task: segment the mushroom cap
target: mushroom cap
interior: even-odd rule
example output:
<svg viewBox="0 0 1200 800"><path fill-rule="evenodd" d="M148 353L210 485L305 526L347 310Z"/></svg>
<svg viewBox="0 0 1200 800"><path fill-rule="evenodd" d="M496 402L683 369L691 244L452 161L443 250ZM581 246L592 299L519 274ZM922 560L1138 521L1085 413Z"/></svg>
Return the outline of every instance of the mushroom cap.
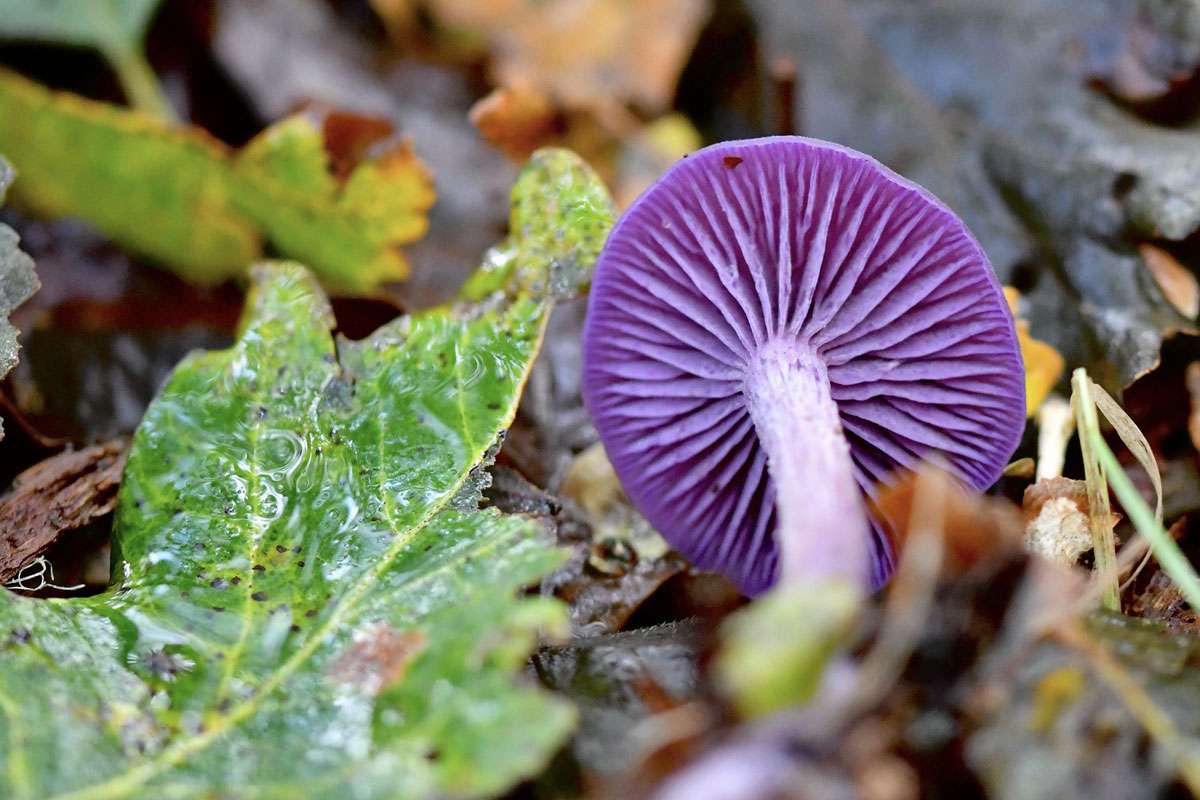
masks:
<svg viewBox="0 0 1200 800"><path fill-rule="evenodd" d="M724 572L751 595L770 587L777 572L776 492L821 493L827 486L775 486L744 395L745 372L766 343L781 337L809 349L824 362L859 487L868 497L900 470L936 454L962 481L981 491L997 480L1025 428L1024 373L1012 317L988 260L961 220L933 195L863 154L831 143L800 137L770 137L712 145L681 160L635 201L615 226L596 264L584 334L583 396L618 476L634 504L671 544L702 568ZM874 523L873 583L883 584L894 565L888 536Z"/></svg>

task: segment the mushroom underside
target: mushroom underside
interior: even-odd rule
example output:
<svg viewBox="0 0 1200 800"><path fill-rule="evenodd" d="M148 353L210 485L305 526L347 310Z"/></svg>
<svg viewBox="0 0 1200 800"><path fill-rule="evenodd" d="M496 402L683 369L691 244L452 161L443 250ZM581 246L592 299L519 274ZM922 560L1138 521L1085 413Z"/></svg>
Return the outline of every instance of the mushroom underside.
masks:
<svg viewBox="0 0 1200 800"><path fill-rule="evenodd" d="M672 544L701 567L725 572L753 595L784 575L857 574L877 586L890 574L893 557L887 538L866 515L864 496L933 453L967 485L983 490L997 478L1024 428L1024 373L1010 313L985 257L962 223L931 195L859 153L797 136L712 145L677 164L628 209L607 240L593 279L584 344L584 397L618 475L634 504Z"/></svg>

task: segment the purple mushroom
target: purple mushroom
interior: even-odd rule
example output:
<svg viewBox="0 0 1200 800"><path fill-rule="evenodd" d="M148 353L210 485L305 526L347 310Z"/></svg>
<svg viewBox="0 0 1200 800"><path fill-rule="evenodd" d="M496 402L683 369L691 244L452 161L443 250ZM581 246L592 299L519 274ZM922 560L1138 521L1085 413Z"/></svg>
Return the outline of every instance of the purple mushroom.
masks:
<svg viewBox="0 0 1200 800"><path fill-rule="evenodd" d="M584 397L615 470L633 502L666 539L699 566L723 572L753 595L780 579L843 575L878 586L888 578L894 561L893 544L868 514L864 498L898 470L935 454L966 483L982 491L997 479L1024 429L1024 372L1012 318L987 259L963 223L933 195L860 153L825 142L793 136L714 144L679 162L631 206L614 228L597 263L584 335Z"/></svg>

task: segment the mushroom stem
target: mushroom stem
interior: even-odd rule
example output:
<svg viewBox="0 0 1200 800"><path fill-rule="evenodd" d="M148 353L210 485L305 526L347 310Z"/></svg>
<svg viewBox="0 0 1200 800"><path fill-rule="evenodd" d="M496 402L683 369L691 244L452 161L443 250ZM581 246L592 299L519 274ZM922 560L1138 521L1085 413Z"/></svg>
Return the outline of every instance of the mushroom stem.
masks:
<svg viewBox="0 0 1200 800"><path fill-rule="evenodd" d="M854 477L853 464L824 363L818 355L802 344L774 341L763 347L746 373L744 387L750 412L766 455L776 494L777 523L775 534L779 556L779 580L783 582L840 576L861 583L869 580L868 557L871 533L862 497Z"/></svg>

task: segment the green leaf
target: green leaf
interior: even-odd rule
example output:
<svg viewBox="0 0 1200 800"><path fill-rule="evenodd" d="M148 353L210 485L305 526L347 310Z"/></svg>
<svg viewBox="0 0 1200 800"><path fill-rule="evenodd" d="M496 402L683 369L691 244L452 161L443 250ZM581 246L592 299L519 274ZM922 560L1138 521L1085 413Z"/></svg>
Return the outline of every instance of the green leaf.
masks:
<svg viewBox="0 0 1200 800"><path fill-rule="evenodd" d="M557 297L569 296L584 290L590 281L591 265L598 256L614 220L614 207L608 193L585 163L566 157L565 151L544 150L534 154L534 159L548 164L559 177L553 192L547 192L538 173L528 170L518 177L515 187L509 229L522 232L489 251L481 268L463 285L460 295L463 299L478 299L513 281L534 291L548 290Z"/></svg>
<svg viewBox="0 0 1200 800"><path fill-rule="evenodd" d="M838 580L814 583L799 583L778 587L728 618L722 626L722 647L715 660L714 671L718 684L743 717L758 717L808 701L818 689L827 664L851 639L863 598L859 588Z"/></svg>
<svg viewBox="0 0 1200 800"><path fill-rule="evenodd" d="M426 231L426 212L434 199L430 174L404 141L377 135L377 125L362 132L344 124L336 133L373 153L366 161L337 163L328 131L334 122L353 118L348 115L299 114L272 125L241 150L234 153L200 129L174 126L141 113L47 89L0 68L0 149L10 157L22 176L13 188L16 198L41 215L82 217L120 245L156 260L193 281L213 284L239 274L262 255L266 241L287 257L303 261L331 288L348 292L370 292L382 282L406 278L409 266L397 246L416 240Z"/></svg>
<svg viewBox="0 0 1200 800"><path fill-rule="evenodd" d="M9 314L35 292L39 286L32 259L18 248L18 235L10 228L0 223L0 380L17 364L18 343L16 330L8 321ZM12 169L4 159L0 157L0 205L4 202L6 191L13 178ZM0 423L0 438L3 438L3 427Z"/></svg>
<svg viewBox="0 0 1200 800"><path fill-rule="evenodd" d="M92 48L99 50L115 69L131 102L147 111L171 118L171 113L154 76L144 57L142 44L148 25L162 0L0 0L0 38L46 42Z"/></svg>
<svg viewBox="0 0 1200 800"><path fill-rule="evenodd" d="M65 602L0 596L0 795L9 798L400 798L492 795L539 769L564 739L575 718L570 706L516 679L540 630L566 632L566 614L556 600L518 598L517 591L560 563L562 553L542 541L535 522L477 508L483 468L511 420L548 318L549 297L512 286L481 301L400 318L359 343L331 338L331 309L308 273L293 263L258 267L238 341L231 350L193 355L179 366L149 410L132 444L114 523L116 587L102 596ZM524 187L553 203L564 168L583 169L571 154L543 152L526 168Z"/></svg>

